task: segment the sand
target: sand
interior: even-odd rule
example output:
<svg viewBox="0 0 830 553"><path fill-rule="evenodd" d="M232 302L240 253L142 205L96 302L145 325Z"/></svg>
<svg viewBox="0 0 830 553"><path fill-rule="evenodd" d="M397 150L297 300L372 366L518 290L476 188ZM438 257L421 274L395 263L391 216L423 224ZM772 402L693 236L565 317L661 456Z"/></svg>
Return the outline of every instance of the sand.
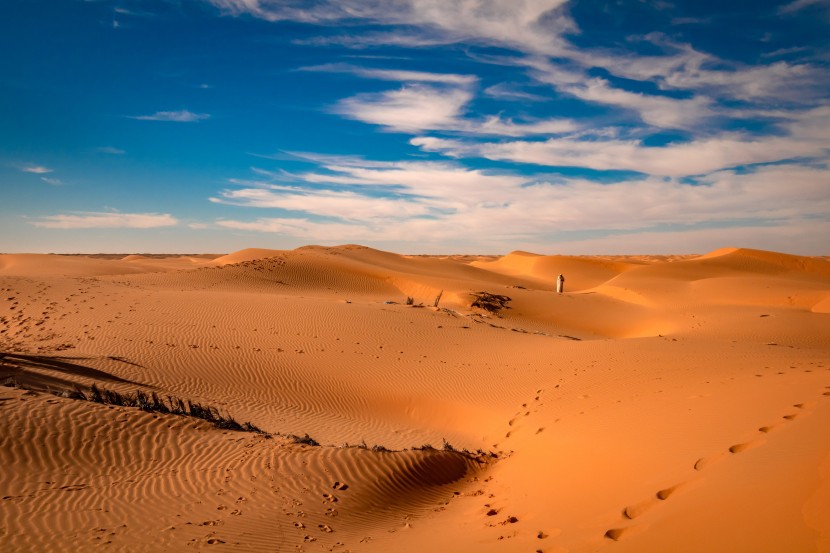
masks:
<svg viewBox="0 0 830 553"><path fill-rule="evenodd" d="M830 552L830 260L727 247L702 256L543 256L520 251L503 256L405 256L358 246L307 247L289 251L250 249L223 256L120 256L0 255L0 550L5 551L134 551L589 552ZM123 394L145 391L211 405L240 422L251 422L261 433L221 428L198 418L83 400L92 385ZM474 291L509 296L507 307L495 313L471 307ZM566 275L565 294L554 292L558 273Z"/></svg>

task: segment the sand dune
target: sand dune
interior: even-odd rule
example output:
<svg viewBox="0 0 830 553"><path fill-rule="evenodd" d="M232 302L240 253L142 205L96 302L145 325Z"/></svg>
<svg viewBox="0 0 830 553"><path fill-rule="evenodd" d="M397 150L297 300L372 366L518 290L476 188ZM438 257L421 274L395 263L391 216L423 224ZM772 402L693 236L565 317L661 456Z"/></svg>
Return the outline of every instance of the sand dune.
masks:
<svg viewBox="0 0 830 553"><path fill-rule="evenodd" d="M555 289L555 281L559 273L566 275L566 290L573 291L580 291L594 287L635 266L640 263L613 261L601 258L565 256L558 255L552 256L542 256L525 252L517 251L494 261L484 262L473 262L472 265L494 272L514 276L520 276L531 279L547 289Z"/></svg>
<svg viewBox="0 0 830 553"><path fill-rule="evenodd" d="M518 251L497 259L478 256L406 256L350 245L289 250L249 249L218 257L0 255L0 426L0 549L7 551L89 550L99 546L126 551L230 550L237 551L638 551L830 551L830 323L830 260L727 247L701 256L545 256ZM77 399L93 385L123 394L143 391L213 406L238 421L251 421L263 434L223 429L197 418ZM471 305L479 291L508 297L505 308L491 312ZM566 294L553 291L558 273L566 275ZM471 456L452 449L482 450Z"/></svg>

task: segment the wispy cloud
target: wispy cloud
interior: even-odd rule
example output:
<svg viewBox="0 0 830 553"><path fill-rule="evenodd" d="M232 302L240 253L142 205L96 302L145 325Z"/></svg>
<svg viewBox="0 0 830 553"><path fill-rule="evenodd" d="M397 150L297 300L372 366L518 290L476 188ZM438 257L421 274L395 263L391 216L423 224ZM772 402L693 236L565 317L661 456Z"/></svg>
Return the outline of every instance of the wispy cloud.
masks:
<svg viewBox="0 0 830 553"><path fill-rule="evenodd" d="M210 118L210 114L202 113L194 113L187 110L182 110L180 111L160 111L151 115L129 116L130 118L138 120L176 122L196 122Z"/></svg>
<svg viewBox="0 0 830 553"><path fill-rule="evenodd" d="M428 214L428 207L422 204L401 199L374 197L350 191L312 190L284 187L271 187L270 189L248 188L237 190L226 190L220 193L220 197L209 198L214 202L247 207L268 208L277 208L294 211L306 211L311 204L316 215L355 221L379 218L405 218Z"/></svg>
<svg viewBox="0 0 830 553"><path fill-rule="evenodd" d="M440 83L458 85L472 85L479 81L476 76L447 73L437 73L407 70L369 68L341 63L319 65L302 67L300 71L336 73L346 73L373 79L404 82L419 82Z"/></svg>
<svg viewBox="0 0 830 553"><path fill-rule="evenodd" d="M549 100L545 96L528 92L521 89L516 86L505 83L499 83L483 89L484 94L491 97L504 100L513 101L528 101L539 102Z"/></svg>
<svg viewBox="0 0 830 553"><path fill-rule="evenodd" d="M433 130L439 130L481 135L521 136L555 134L575 131L578 127L576 123L567 119L548 119L517 122L497 116L477 118L467 116L466 110L474 95L468 88L448 87L437 87L414 84L395 90L378 93L362 94L342 100L333 108L334 112L348 118L379 126L391 131L411 133Z"/></svg>
<svg viewBox="0 0 830 553"><path fill-rule="evenodd" d="M432 44L466 42L509 46L525 51L554 55L562 52L561 35L576 28L562 7L566 0L517 0L507 3L500 0L471 0L463 2L444 2L413 0L395 0L391 2L367 2L363 0L323 0L309 4L286 3L280 0L209 0L212 4L233 15L247 14L271 21L288 20L331 25L340 22L362 20L373 24L408 26L409 30L393 33L351 34L347 39L352 45L367 44Z"/></svg>
<svg viewBox="0 0 830 553"><path fill-rule="evenodd" d="M607 184L596 183L586 179L489 173L445 163L413 162L374 162L357 159L320 156L321 171L298 176L307 182L288 187L274 183L237 181L244 188L222 192L221 200L263 209L278 208L282 213L250 220L222 219L216 225L237 230L278 233L313 241L377 241L379 236L386 240L412 244L447 243L460 235L498 241L499 246L516 247L517 242L542 244L552 236L560 235L578 239L579 233L656 232L667 225L696 232L703 226L721 229L718 246L735 229L774 225L785 229L811 218L822 220L830 208L830 198L826 193L826 169L788 165L761 166L752 171L717 171L692 184L652 177ZM351 217L356 210L368 209L366 217ZM347 187L347 191L332 191L331 186Z"/></svg>
<svg viewBox="0 0 830 553"><path fill-rule="evenodd" d="M45 177L41 177L41 180L49 184L54 186L58 186L63 184L61 180L56 178Z"/></svg>
<svg viewBox="0 0 830 553"><path fill-rule="evenodd" d="M811 6L820 5L830 5L826 0L795 0L778 8L778 14L788 14L796 12Z"/></svg>
<svg viewBox="0 0 830 553"><path fill-rule="evenodd" d="M44 166L38 165L24 165L20 167L20 170L27 173L38 174L45 174L53 172L53 169Z"/></svg>
<svg viewBox="0 0 830 553"><path fill-rule="evenodd" d="M711 102L707 98L699 97L688 99L677 99L664 96L650 95L632 92L612 87L605 79L595 78L578 85L567 85L560 88L566 92L576 97L586 101L618 107L634 111L644 123L660 128L691 128L704 125L707 118L713 115L710 106Z"/></svg>
<svg viewBox="0 0 830 553"><path fill-rule="evenodd" d="M46 216L31 223L36 227L54 229L107 229L122 228L143 229L174 226L178 224L178 220L169 214L143 213L84 212L76 214L62 214Z"/></svg>
<svg viewBox="0 0 830 553"><path fill-rule="evenodd" d="M612 170L634 171L656 176L679 177L706 174L718 170L753 164L768 163L805 157L824 157L828 147L813 142L781 138L754 140L733 136L720 137L658 146L648 146L634 140L588 140L569 138L556 138L540 141L479 142L431 137L418 137L411 140L412 144L430 152L436 152L456 158L482 158L557 167L580 167L603 171Z"/></svg>
<svg viewBox="0 0 830 553"><path fill-rule="evenodd" d="M638 140L578 134L540 141L523 140L490 142L422 136L411 139L411 143L428 152L436 152L455 158L478 158L550 166L580 167L598 170L629 170L656 176L679 177L707 174L715 171L755 164L811 159L826 163L830 160L830 106L790 114L791 120L779 124L779 134L761 137L738 133L729 133L661 145L648 145Z"/></svg>
<svg viewBox="0 0 830 553"><path fill-rule="evenodd" d="M102 146L104 147L99 147L94 150L98 152L106 154L117 155L123 155L126 153L125 150L110 146Z"/></svg>

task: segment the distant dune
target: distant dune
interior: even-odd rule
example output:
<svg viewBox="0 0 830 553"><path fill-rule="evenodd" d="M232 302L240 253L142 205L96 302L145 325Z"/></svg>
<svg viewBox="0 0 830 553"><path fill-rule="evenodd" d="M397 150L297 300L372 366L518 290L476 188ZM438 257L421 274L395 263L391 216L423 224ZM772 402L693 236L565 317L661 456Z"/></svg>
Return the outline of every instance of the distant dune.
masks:
<svg viewBox="0 0 830 553"><path fill-rule="evenodd" d="M112 256L0 254L0 532L1 551L117 550L138 551L575 552L825 552L830 550L830 267L828 259L729 247L699 256L566 256L513 252L504 256L406 256L355 245L288 250L246 249L226 255L174 256L127 254ZM258 428L260 433L235 430L229 419ZM565 275L565 293L555 292L558 274Z"/></svg>

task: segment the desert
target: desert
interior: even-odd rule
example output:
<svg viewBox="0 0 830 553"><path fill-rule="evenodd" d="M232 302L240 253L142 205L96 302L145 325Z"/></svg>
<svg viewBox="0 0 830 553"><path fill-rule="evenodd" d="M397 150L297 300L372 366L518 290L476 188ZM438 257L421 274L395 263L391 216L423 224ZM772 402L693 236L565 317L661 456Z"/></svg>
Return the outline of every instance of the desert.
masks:
<svg viewBox="0 0 830 553"><path fill-rule="evenodd" d="M571 552L830 551L830 260L736 247L680 256L568 256L516 251L506 255L403 255L355 245L284 250L248 249L225 255L0 255L0 548L4 551L400 551ZM485 294L505 299L473 307ZM565 276L564 293L556 293L557 274Z"/></svg>

